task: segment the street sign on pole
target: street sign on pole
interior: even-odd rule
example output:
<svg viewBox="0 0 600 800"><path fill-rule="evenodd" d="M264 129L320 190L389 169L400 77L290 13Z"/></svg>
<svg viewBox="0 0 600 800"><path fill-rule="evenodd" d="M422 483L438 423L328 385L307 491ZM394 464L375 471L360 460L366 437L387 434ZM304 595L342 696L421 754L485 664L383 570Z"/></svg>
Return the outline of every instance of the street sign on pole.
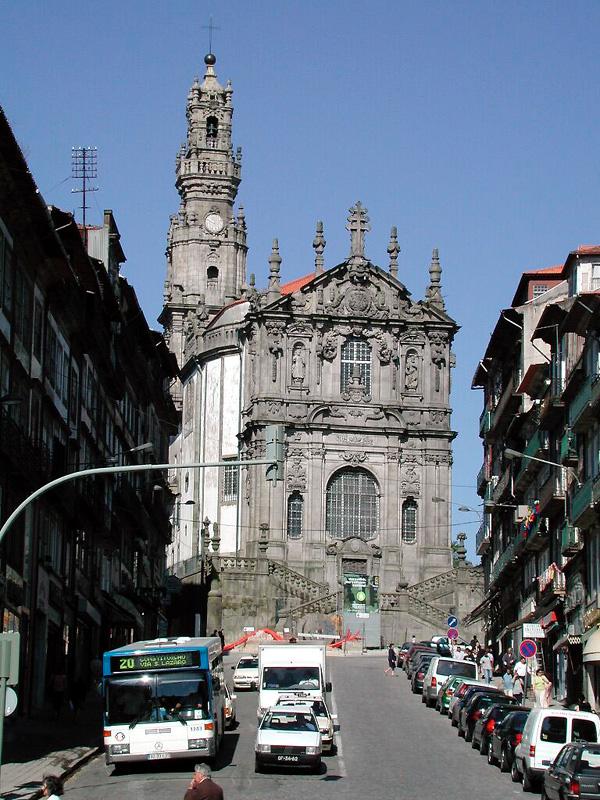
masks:
<svg viewBox="0 0 600 800"><path fill-rule="evenodd" d="M448 627L451 628L458 628L458 625L459 621L457 617L453 615L450 615L447 620Z"/></svg>
<svg viewBox="0 0 600 800"><path fill-rule="evenodd" d="M537 650L537 646L536 642L530 639L526 639L521 642L519 648L519 652L523 658L530 659L536 656Z"/></svg>
<svg viewBox="0 0 600 800"><path fill-rule="evenodd" d="M457 639L458 637L458 630L455 628L449 628L447 632L447 636L449 640Z"/></svg>

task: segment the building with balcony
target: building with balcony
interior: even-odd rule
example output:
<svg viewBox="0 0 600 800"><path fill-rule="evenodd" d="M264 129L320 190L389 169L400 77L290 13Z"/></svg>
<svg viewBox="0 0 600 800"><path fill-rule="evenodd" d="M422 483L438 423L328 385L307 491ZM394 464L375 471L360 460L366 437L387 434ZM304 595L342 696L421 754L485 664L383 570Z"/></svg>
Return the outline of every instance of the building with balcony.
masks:
<svg viewBox="0 0 600 800"><path fill-rule="evenodd" d="M80 229L70 214L44 204L5 116L0 109L0 514L3 522L34 490L65 474L93 467L167 461L169 435L177 428L177 416L168 390L177 368L160 334L149 329L133 289L118 270L125 259L113 213L105 210L102 227L87 230L88 253ZM50 673L60 667L66 669L70 681L89 678L90 662L105 649L161 631L163 612L165 549L171 537L169 510L172 499L164 474L144 472L87 477L63 483L27 506L10 527L0 547L0 602L3 632L20 632L21 658L20 707L32 713L41 706Z"/></svg>
<svg viewBox="0 0 600 800"><path fill-rule="evenodd" d="M484 452L484 469L478 480L478 490L484 500L488 524L478 541L485 577L485 601L476 612L485 614L488 635L501 651L521 643L524 623L537 623L539 655L544 668L552 672L557 698L572 702L584 688L597 706L600 695L600 678L596 665L600 655L599 641L594 640L586 651L586 641L597 632L594 615L598 600L598 544L599 456L600 448L597 393L599 372L598 332L600 321L600 247L583 247L569 254L563 266L524 274L510 309L503 310L472 384L483 390L484 411L494 422L481 430ZM541 291L541 278L546 278L546 291Z"/></svg>

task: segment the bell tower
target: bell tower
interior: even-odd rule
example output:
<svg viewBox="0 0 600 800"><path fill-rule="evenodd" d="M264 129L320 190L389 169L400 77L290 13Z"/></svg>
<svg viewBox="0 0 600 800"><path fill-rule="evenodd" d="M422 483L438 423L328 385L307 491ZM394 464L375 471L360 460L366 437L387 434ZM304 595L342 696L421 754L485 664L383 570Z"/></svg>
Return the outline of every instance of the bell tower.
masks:
<svg viewBox="0 0 600 800"><path fill-rule="evenodd" d="M218 83L214 68L217 59L212 53L205 56L206 70L202 84L196 78L189 92L186 110L187 124L187 142L182 144L176 159L176 187L181 199L179 211L170 218L167 248L167 274L165 283L164 306L159 321L163 324L169 347L183 367L186 332L207 320L225 305L239 298L246 278L246 226L242 206L235 216L234 205L241 178L241 147L234 156L231 140L233 107L231 82L224 88Z"/></svg>

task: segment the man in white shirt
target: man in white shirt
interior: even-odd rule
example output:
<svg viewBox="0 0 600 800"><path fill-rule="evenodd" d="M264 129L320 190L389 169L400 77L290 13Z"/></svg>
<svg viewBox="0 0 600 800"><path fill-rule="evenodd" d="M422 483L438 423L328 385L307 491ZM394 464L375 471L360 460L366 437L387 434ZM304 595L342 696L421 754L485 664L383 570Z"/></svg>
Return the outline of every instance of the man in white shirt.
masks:
<svg viewBox="0 0 600 800"><path fill-rule="evenodd" d="M521 659L515 663L514 668L514 674L522 679L523 683L524 691L524 696L527 697L527 674L528 676L527 660L521 656Z"/></svg>

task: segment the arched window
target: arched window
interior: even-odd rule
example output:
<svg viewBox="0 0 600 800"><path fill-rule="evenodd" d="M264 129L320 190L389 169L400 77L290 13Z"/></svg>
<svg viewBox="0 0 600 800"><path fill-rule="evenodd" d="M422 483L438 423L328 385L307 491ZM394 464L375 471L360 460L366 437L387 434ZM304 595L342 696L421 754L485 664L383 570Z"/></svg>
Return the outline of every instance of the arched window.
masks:
<svg viewBox="0 0 600 800"><path fill-rule="evenodd" d="M218 280L219 272L218 268L214 266L210 266L207 270L207 288L216 289L218 285Z"/></svg>
<svg viewBox="0 0 600 800"><path fill-rule="evenodd" d="M216 148L217 144L218 132L218 120L215 116L211 116L207 118L206 125L206 138L208 147Z"/></svg>
<svg viewBox="0 0 600 800"><path fill-rule="evenodd" d="M409 498L403 503L402 510L402 540L404 543L411 544L415 542L417 537L417 503L413 498Z"/></svg>
<svg viewBox="0 0 600 800"><path fill-rule="evenodd" d="M328 485L326 495L326 530L333 539L344 539L354 535L367 540L378 535L379 512L379 493L377 483L371 474L364 470L347 468L337 472L331 479Z"/></svg>
<svg viewBox="0 0 600 800"><path fill-rule="evenodd" d="M301 539L303 532L303 496L298 492L294 492L288 497L287 518L287 534L289 539Z"/></svg>
<svg viewBox="0 0 600 800"><path fill-rule="evenodd" d="M366 340L358 338L352 338L346 340L342 346L341 351L341 382L340 389L342 393L358 383L364 388L366 394L371 394L371 348Z"/></svg>

